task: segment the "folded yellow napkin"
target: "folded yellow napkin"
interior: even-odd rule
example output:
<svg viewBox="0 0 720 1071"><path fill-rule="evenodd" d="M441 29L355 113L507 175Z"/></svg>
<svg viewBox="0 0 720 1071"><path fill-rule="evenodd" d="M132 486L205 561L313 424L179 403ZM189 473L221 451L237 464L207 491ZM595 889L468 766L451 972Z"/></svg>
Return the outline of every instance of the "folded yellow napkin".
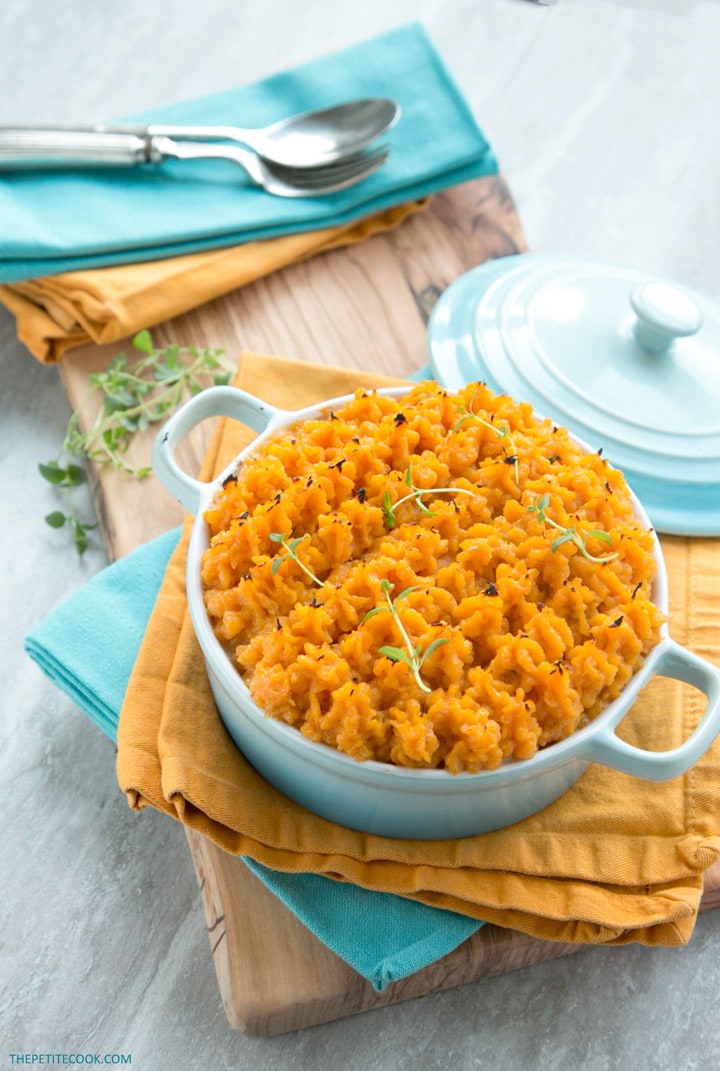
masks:
<svg viewBox="0 0 720 1071"><path fill-rule="evenodd" d="M0 286L0 300L16 318L18 338L39 361L54 364L68 350L91 341L100 344L114 342L174 317L280 269L323 252L362 241L398 226L407 216L426 206L428 197L388 209L347 225L245 243L234 247L145 262L56 274Z"/></svg>
<svg viewBox="0 0 720 1071"><path fill-rule="evenodd" d="M206 835L228 852L248 857L277 871L318 873L365 888L393 893L548 939L587 943L680 945L691 936L703 888L703 872L717 860L720 846L720 742L686 775L657 785L593 765L563 797L538 814L503 831L447 842L415 842L365 835L317 818L276 791L249 766L227 735L217 713L187 610L184 579L188 518L183 538L172 558L128 687L119 722L117 778L132 807L152 806ZM671 626L675 638L706 657L718 657L713 621L720 591L717 541L670 539L664 541L672 582ZM372 375L243 353L236 384L273 404L294 409L363 387L398 382ZM674 681L655 679L621 725L622 736L638 746L659 750L678 745L692 730L701 715L700 696ZM252 433L235 422L220 422L202 474L209 480L246 445Z"/></svg>

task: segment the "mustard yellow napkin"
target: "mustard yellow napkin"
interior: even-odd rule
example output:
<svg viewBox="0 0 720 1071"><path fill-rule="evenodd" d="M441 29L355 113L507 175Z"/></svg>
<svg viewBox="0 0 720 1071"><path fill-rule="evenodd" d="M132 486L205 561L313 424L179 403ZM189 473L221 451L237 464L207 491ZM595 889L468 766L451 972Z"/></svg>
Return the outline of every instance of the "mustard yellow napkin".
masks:
<svg viewBox="0 0 720 1071"><path fill-rule="evenodd" d="M18 338L40 362L55 363L70 349L91 341L100 344L113 342L174 317L265 276L278 269L341 246L355 244L398 226L407 216L426 206L428 197L384 210L354 223L203 252L154 261L61 273L0 286L0 300L16 318Z"/></svg>
<svg viewBox="0 0 720 1071"><path fill-rule="evenodd" d="M481 836L443 842L402 841L360 834L314 816L271 787L252 769L232 743L217 714L186 607L183 572L189 522L170 564L130 681L119 722L117 768L118 781L133 808L154 807L206 835L228 852L243 855L277 871L318 873L365 888L393 893L548 939L584 943L680 945L692 934L703 885L703 872L717 860L720 847L720 746L717 742L689 774L661 784L643 782L595 765L564 796L540 813L510 828ZM672 581L671 629L676 639L706 657L718 657L714 618L720 592L717 542L668 538L664 545ZM283 408L298 408L354 389L398 382L371 375L243 353L236 384ZM622 736L638 746L657 750L677 746L699 721L701 699L676 682L655 679L622 724ZM246 444L251 433L234 422L219 424L202 476L209 480Z"/></svg>

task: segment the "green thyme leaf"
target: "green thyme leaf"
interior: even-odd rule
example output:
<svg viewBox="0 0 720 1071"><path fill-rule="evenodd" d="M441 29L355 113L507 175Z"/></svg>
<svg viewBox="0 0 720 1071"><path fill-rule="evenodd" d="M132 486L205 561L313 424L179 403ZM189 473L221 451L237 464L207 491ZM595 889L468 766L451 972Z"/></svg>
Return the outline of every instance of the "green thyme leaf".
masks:
<svg viewBox="0 0 720 1071"><path fill-rule="evenodd" d="M449 637L439 637L430 643L423 654L419 664L422 665L427 658L439 647L449 642Z"/></svg>
<svg viewBox="0 0 720 1071"><path fill-rule="evenodd" d="M612 546L612 538L607 531L594 529L586 532L586 539L592 537L600 540Z"/></svg>
<svg viewBox="0 0 720 1071"><path fill-rule="evenodd" d="M57 462L53 461L45 464L41 462L38 466L39 472L46 481L52 484L59 485L63 483L65 476L65 470L60 467Z"/></svg>
<svg viewBox="0 0 720 1071"><path fill-rule="evenodd" d="M148 354L152 353L153 349L153 344L151 335L149 331L145 329L143 329L136 334L133 339L133 345L135 349Z"/></svg>
<svg viewBox="0 0 720 1071"><path fill-rule="evenodd" d="M65 481L68 486L78 486L82 484L86 481L86 476L84 470L78 466L71 463L65 468Z"/></svg>
<svg viewBox="0 0 720 1071"><path fill-rule="evenodd" d="M364 615L363 622L368 620L372 617L380 613L384 613L389 612L388 607L384 606L379 606L373 608Z"/></svg>
<svg viewBox="0 0 720 1071"><path fill-rule="evenodd" d="M405 598L413 592L422 588L422 585L414 585L405 589L399 594L395 598L394 602L396 603Z"/></svg>
<svg viewBox="0 0 720 1071"><path fill-rule="evenodd" d="M411 659L405 651L396 647L388 645L379 648L379 652L390 659L395 662L400 661L410 664Z"/></svg>
<svg viewBox="0 0 720 1071"><path fill-rule="evenodd" d="M395 516L389 492L386 488L384 493L382 510L384 519L389 529L395 526Z"/></svg>
<svg viewBox="0 0 720 1071"><path fill-rule="evenodd" d="M554 540L551 545L551 550L554 552L558 550L560 546L570 541L574 542L577 545L578 538L573 530L567 529L561 535Z"/></svg>

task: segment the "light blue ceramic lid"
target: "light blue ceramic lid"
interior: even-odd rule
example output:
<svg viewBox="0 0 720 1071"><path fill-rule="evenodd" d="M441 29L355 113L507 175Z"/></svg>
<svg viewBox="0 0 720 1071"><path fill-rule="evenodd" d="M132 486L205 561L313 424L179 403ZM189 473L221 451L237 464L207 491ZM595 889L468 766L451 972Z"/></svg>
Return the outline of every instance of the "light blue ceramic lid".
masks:
<svg viewBox="0 0 720 1071"><path fill-rule="evenodd" d="M569 428L623 472L659 532L689 535L720 535L720 307L704 295L632 268L583 259L533 255L505 257L472 270L455 281L439 299L429 322L430 365L433 376L451 391L479 379L496 391L531 403L536 411Z"/></svg>

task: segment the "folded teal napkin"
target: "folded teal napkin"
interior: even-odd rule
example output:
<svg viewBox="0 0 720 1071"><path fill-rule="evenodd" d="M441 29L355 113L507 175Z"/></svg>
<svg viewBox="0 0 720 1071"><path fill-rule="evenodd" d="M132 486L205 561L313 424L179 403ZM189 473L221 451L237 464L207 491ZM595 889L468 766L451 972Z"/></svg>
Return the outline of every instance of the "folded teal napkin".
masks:
<svg viewBox="0 0 720 1071"><path fill-rule="evenodd" d="M181 533L177 528L144 545L94 576L89 582L36 625L26 638L25 649L42 670L114 741L127 684L171 554ZM247 858L244 863L326 945L379 990L448 954L482 925L475 920L389 894L365 890L318 875L277 873Z"/></svg>
<svg viewBox="0 0 720 1071"><path fill-rule="evenodd" d="M365 96L391 97L402 106L402 118L384 139L392 146L389 160L378 172L354 187L322 198L278 199L252 186L237 165L219 162L171 162L152 168L55 173L30 172L0 173L0 282L13 282L59 272L151 260L297 232L340 225L497 170L496 161L467 104L421 25L414 23L255 84L131 117L126 121L261 126L295 113Z"/></svg>

